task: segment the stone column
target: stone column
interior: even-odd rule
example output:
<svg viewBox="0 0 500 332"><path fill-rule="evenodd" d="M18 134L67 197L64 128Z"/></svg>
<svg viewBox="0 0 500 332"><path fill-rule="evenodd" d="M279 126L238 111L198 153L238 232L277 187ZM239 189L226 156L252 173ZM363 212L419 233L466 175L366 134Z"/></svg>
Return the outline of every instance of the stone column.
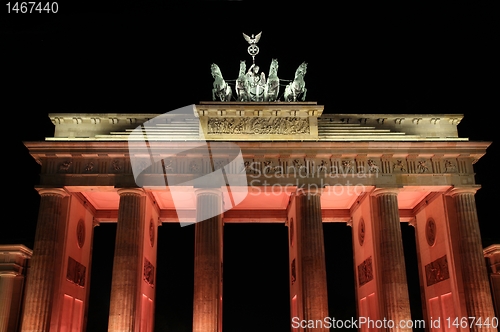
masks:
<svg viewBox="0 0 500 332"><path fill-rule="evenodd" d="M496 310L496 317L500 317L500 244L493 244L484 249L483 252L487 262L488 267L488 271L490 275L490 279L493 298L493 302L495 306Z"/></svg>
<svg viewBox="0 0 500 332"><path fill-rule="evenodd" d="M472 317L480 318L484 321L488 316L490 321L495 316L483 251L474 194L477 188L455 188L448 193L454 200L456 212L456 222L459 237L458 242L460 259L462 270L463 287L467 312L467 316ZM471 331L497 331L497 328L488 328L488 326L471 326Z"/></svg>
<svg viewBox="0 0 500 332"><path fill-rule="evenodd" d="M378 264L379 276L379 284L381 285L382 311L382 316L394 322L394 328L387 330L394 331L412 331L412 328L399 328L398 323L402 320L410 320L411 316L404 255L397 198L398 192L396 189L376 189L373 193L376 211L375 220L376 226L374 230L375 249L378 253L379 260Z"/></svg>
<svg viewBox="0 0 500 332"><path fill-rule="evenodd" d="M311 191L301 191L297 193L296 204L297 208L298 246L298 257L301 268L301 281L303 300L303 317L300 319L309 320L324 320L325 317L329 317L328 308L328 301L324 244L323 225L321 211L321 190ZM328 331L328 329L323 329L319 328L312 331ZM310 331L307 327L304 331Z"/></svg>
<svg viewBox="0 0 500 332"><path fill-rule="evenodd" d="M32 255L32 251L23 245L0 245L0 255L1 259L0 266L0 332L14 332L18 331L18 327L25 279L26 269L27 264Z"/></svg>
<svg viewBox="0 0 500 332"><path fill-rule="evenodd" d="M108 329L109 332L131 332L136 331L137 325L141 323L136 317L137 315L139 279L141 269L140 265L142 261L141 252L143 240L143 231L142 222L144 218L144 191L141 189L119 189L118 193L120 197L113 267L110 306Z"/></svg>
<svg viewBox="0 0 500 332"><path fill-rule="evenodd" d="M58 249L58 236L60 225L60 219L63 212L63 198L69 195L64 189L54 188L45 188L38 191L41 196L34 245L33 255L27 277L26 291L21 331L26 332L45 332L49 330L51 305L53 300L53 294L54 280L56 276L56 264Z"/></svg>
<svg viewBox="0 0 500 332"><path fill-rule="evenodd" d="M15 281L16 275L13 273L0 273L0 331L15 331L15 326L14 329L10 327L11 323L11 315L13 295L15 285Z"/></svg>
<svg viewBox="0 0 500 332"><path fill-rule="evenodd" d="M193 314L193 332L222 332L222 250L223 240L222 236L223 232L222 227L222 195L220 190L214 189L201 189L197 191L197 222L195 226L194 291ZM207 219L201 221L205 216L214 216Z"/></svg>
<svg viewBox="0 0 500 332"><path fill-rule="evenodd" d="M2 273L0 276L0 331L5 332L15 332L17 328L17 321L18 315L16 315L18 311L15 304L17 299L14 299L14 295L16 286L16 282L17 276L13 273ZM19 304L19 301L16 302Z"/></svg>

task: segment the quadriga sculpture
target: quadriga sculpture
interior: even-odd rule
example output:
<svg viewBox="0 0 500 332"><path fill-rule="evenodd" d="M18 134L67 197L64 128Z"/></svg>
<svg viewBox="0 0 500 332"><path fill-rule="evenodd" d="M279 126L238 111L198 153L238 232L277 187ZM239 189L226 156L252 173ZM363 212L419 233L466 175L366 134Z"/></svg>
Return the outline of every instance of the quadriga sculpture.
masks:
<svg viewBox="0 0 500 332"><path fill-rule="evenodd" d="M232 95L232 91L231 87L227 84L223 78L222 74L219 67L215 64L211 64L211 72L214 79L213 87L212 92L212 97L215 102L217 97L224 102L231 101Z"/></svg>
<svg viewBox="0 0 500 332"><path fill-rule="evenodd" d="M301 100L304 101L306 96L307 89L305 88L305 84L304 77L306 73L307 69L307 63L303 62L296 70L294 80L286 86L284 94L284 101L289 102L296 102L301 96Z"/></svg>

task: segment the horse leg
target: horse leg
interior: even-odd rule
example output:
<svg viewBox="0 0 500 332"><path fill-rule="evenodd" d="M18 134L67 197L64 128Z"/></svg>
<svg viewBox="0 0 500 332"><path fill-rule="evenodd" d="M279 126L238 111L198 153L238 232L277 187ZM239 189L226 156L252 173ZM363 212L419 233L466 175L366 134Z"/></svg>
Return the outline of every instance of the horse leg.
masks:
<svg viewBox="0 0 500 332"><path fill-rule="evenodd" d="M285 102L289 102L290 100L289 101L290 93L290 88L288 84L285 88L284 95L284 100Z"/></svg>
<svg viewBox="0 0 500 332"><path fill-rule="evenodd" d="M241 82L239 81L236 82L235 90L237 98L235 99L238 101L242 101L242 96L243 98L242 93Z"/></svg>
<svg viewBox="0 0 500 332"><path fill-rule="evenodd" d="M305 101L306 96L307 88L304 87L304 93L303 91L302 101Z"/></svg>

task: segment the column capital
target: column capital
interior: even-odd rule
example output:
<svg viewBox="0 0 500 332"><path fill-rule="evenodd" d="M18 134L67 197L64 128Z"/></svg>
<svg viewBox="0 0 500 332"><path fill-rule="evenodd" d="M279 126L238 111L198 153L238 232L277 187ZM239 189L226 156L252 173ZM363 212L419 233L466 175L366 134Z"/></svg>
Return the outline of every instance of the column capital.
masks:
<svg viewBox="0 0 500 332"><path fill-rule="evenodd" d="M451 188L447 193L446 191L446 195L449 196L453 197L460 194L471 194L475 195L478 189L479 191L480 187L481 186L468 186L466 187L455 187Z"/></svg>
<svg viewBox="0 0 500 332"><path fill-rule="evenodd" d="M298 189L295 193L296 196L304 196L308 195L315 196L321 196L322 192L323 192L323 188L315 187L313 188L308 188L306 189L302 188L298 188Z"/></svg>
<svg viewBox="0 0 500 332"><path fill-rule="evenodd" d="M144 189L140 188L119 188L118 187L117 192L120 196L125 195L135 195L144 196L145 194Z"/></svg>
<svg viewBox="0 0 500 332"><path fill-rule="evenodd" d="M487 260L488 265L488 269L491 273L500 275L500 244L494 244L485 248L483 251L484 256Z"/></svg>
<svg viewBox="0 0 500 332"><path fill-rule="evenodd" d="M213 195L222 196L222 189L220 188L196 188L195 191L195 193L197 197L201 195Z"/></svg>
<svg viewBox="0 0 500 332"><path fill-rule="evenodd" d="M493 256L498 255L499 259L500 257L500 244L493 244L483 249L483 253L485 257Z"/></svg>
<svg viewBox="0 0 500 332"><path fill-rule="evenodd" d="M375 196L376 197L382 195L390 194L391 195L398 195L400 188L389 187L387 188L375 188L370 194L371 196Z"/></svg>
<svg viewBox="0 0 500 332"><path fill-rule="evenodd" d="M62 197L65 197L70 195L70 194L66 189L62 188L54 188L46 187L48 188L42 187L44 188L35 188L38 192L40 196L49 195L58 195Z"/></svg>
<svg viewBox="0 0 500 332"><path fill-rule="evenodd" d="M0 252L4 255L19 255L23 258L27 258L29 259L31 258L33 254L33 250L29 248L22 244L5 244L7 245L0 244Z"/></svg>
<svg viewBox="0 0 500 332"><path fill-rule="evenodd" d="M22 275L22 274L12 271L1 271L0 273L0 277L4 278L7 277L15 278L21 275Z"/></svg>

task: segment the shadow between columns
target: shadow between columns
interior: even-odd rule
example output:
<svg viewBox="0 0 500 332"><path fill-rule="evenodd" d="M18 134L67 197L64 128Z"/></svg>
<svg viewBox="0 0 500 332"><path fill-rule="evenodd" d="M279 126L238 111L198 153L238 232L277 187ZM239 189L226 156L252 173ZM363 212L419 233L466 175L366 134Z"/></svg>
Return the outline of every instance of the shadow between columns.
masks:
<svg viewBox="0 0 500 332"><path fill-rule="evenodd" d="M325 254L327 277L328 300L329 316L337 319L348 320L356 316L355 276L354 271L351 227L342 222L334 222L330 223L323 223L325 248Z"/></svg>
<svg viewBox="0 0 500 332"><path fill-rule="evenodd" d="M403 248L405 257L405 263L409 296L411 317L413 321L424 319L422 305L422 301L419 276L416 238L415 237L415 228L406 222L401 222L401 228L403 244ZM419 329L414 327L413 332L421 331L425 331L425 329Z"/></svg>
<svg viewBox="0 0 500 332"><path fill-rule="evenodd" d="M287 227L283 224L236 224L224 224L224 240L223 331L253 332L258 331L290 331L290 318L288 256L288 234Z"/></svg>

